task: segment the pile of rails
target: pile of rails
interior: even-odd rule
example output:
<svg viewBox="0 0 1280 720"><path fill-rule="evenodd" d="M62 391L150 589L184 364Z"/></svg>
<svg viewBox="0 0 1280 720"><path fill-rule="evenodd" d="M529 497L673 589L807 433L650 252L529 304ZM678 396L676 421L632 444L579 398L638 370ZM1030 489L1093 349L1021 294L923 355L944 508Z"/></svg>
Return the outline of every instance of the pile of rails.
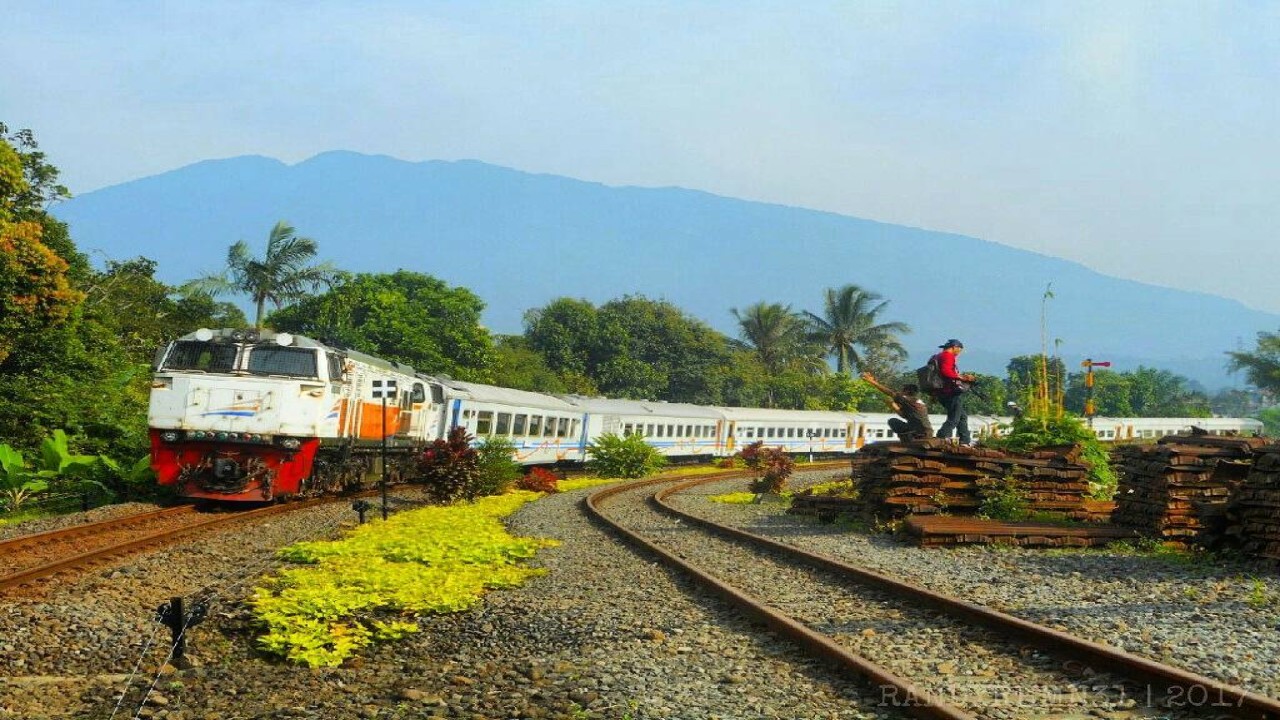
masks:
<svg viewBox="0 0 1280 720"><path fill-rule="evenodd" d="M877 443L863 448L853 458L853 476L868 513L881 518L895 518L910 514L931 514L945 511L951 514L975 514L988 494L1000 492L1007 478L1012 478L1034 512L1054 512L1073 519L1096 519L1085 498L1089 491L1087 467L1080 462L1080 447L1073 446L1017 455L993 449L963 447L943 440L930 439L910 442Z"/></svg>
<svg viewBox="0 0 1280 720"><path fill-rule="evenodd" d="M1252 555L1280 561L1280 445L1269 445L1255 450L1253 466L1246 478L1233 493L1228 509L1229 524L1226 533L1231 542Z"/></svg>
<svg viewBox="0 0 1280 720"><path fill-rule="evenodd" d="M1118 468L1120 476L1115 508L1112 518L1115 522L1139 529L1165 541L1209 545L1220 539L1225 529L1227 505L1233 491L1243 483L1251 468L1256 452L1268 443L1267 439L1186 434L1166 436L1153 445L1120 446L1113 451L1113 464Z"/></svg>

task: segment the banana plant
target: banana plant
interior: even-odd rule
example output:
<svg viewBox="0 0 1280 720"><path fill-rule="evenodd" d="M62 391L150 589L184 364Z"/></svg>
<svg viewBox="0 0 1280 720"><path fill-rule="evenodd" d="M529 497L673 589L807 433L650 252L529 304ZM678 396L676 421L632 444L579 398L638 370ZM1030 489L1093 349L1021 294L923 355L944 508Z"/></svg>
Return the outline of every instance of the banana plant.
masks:
<svg viewBox="0 0 1280 720"><path fill-rule="evenodd" d="M0 498L8 511L16 511L34 496L49 489L48 476L44 472L29 469L25 459L20 452L5 444L0 444Z"/></svg>

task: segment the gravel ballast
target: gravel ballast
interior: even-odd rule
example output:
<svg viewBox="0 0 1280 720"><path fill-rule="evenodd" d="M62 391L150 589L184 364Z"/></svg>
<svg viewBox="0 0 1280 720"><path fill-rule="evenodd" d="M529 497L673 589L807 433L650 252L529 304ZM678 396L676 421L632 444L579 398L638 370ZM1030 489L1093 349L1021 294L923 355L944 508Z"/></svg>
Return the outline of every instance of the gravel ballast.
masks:
<svg viewBox="0 0 1280 720"><path fill-rule="evenodd" d="M118 695L156 628L149 615L166 598L214 585L224 599L190 636L194 668L156 674L164 655L148 652L116 717L193 718L691 718L898 718L899 711L881 706L874 689L806 656L626 546L585 518L578 505L586 490L550 496L522 508L507 522L514 534L558 538L563 544L540 552L535 562L549 571L520 589L491 592L477 611L423 619L423 633L381 646L337 669L308 670L258 656L242 603L250 576L270 568L273 550L301 538L328 535L354 516L346 503L275 517L251 529L218 533L94 571L23 597L0 597L0 718L111 717ZM1162 557L968 548L941 551L910 548L887 536L868 535L783 514L781 505L732 505L708 502L704 494L745 489L741 480L675 499L695 512L954 594L1273 696L1280 694L1275 658L1280 656L1280 586L1274 573L1247 578L1248 567L1181 564ZM138 713L139 687L156 689Z"/></svg>

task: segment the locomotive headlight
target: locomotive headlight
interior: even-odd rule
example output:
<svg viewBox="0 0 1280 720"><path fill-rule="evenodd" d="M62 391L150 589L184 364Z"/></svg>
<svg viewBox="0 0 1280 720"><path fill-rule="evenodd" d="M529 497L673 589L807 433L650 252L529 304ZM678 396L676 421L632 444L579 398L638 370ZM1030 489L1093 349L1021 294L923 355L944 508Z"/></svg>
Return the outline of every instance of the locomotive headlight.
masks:
<svg viewBox="0 0 1280 720"><path fill-rule="evenodd" d="M298 438L282 438L279 442L282 447L292 450L300 448L301 442Z"/></svg>
<svg viewBox="0 0 1280 720"><path fill-rule="evenodd" d="M179 438L179 433L175 431L169 430L171 431L165 431L160 434L161 439L166 442L176 442Z"/></svg>

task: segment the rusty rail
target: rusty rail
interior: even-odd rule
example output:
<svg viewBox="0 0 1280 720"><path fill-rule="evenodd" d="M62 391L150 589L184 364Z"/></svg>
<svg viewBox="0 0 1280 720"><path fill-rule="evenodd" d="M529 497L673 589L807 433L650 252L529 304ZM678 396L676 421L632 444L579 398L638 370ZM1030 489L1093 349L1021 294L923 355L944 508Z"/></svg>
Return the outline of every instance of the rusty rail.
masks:
<svg viewBox="0 0 1280 720"><path fill-rule="evenodd" d="M1091 663L1131 679L1147 682L1167 692L1172 690L1206 692L1234 707L1216 706L1214 710L1250 720L1280 720L1280 702L1216 680L1098 644L978 605L953 598L815 553L811 553L734 527L724 526L681 511L664 502L670 495L726 477L708 477L679 483L654 494L650 500L664 512L711 531L757 545L950 614L957 615L1005 635L1029 641L1060 656ZM642 486L634 485L609 488L589 496L585 502L591 513L630 540L705 583L733 603L743 607L783 635L878 684L896 688L901 697L915 698L915 702L902 709L919 718L971 718L955 707L945 704L881 667L850 652L784 614L740 592L607 518L598 508L598 503L613 495ZM657 478L643 485L655 485L674 481Z"/></svg>
<svg viewBox="0 0 1280 720"><path fill-rule="evenodd" d="M335 501L335 498L326 497L226 514L210 518L181 527L148 534L125 542L61 558L57 560L0 577L0 590L21 586L38 579L83 566L96 561L136 551L147 547L162 545L198 532L247 520L305 508ZM140 516L129 516L117 520L90 524L65 530L82 529L91 532L135 524ZM26 540L28 544L48 535L41 533L12 540ZM168 511L142 514L153 517ZM185 512L195 512L188 507L184 506ZM172 508L168 510L176 511L180 508Z"/></svg>

